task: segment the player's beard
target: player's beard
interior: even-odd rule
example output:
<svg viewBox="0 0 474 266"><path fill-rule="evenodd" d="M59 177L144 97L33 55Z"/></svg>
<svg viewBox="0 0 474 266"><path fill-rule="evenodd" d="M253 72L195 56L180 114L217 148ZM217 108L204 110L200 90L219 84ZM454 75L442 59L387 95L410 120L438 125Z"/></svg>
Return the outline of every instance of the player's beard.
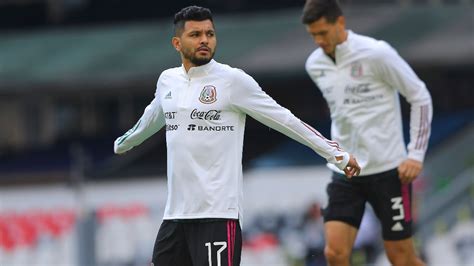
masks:
<svg viewBox="0 0 474 266"><path fill-rule="evenodd" d="M193 65L197 66L201 66L206 64L210 62L212 60L215 53L215 48L213 51L212 49L208 47L209 51L210 50L209 54L211 54L207 57L199 56L197 56L198 51L196 50L192 51L189 49L183 49L182 52L184 58L190 61Z"/></svg>

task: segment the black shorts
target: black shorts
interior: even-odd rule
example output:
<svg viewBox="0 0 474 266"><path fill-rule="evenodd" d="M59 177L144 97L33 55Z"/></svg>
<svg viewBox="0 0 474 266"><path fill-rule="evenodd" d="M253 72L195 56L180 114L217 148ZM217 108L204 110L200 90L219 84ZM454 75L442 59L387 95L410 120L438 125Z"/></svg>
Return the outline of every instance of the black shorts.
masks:
<svg viewBox="0 0 474 266"><path fill-rule="evenodd" d="M359 228L364 212L366 202L370 203L382 226L382 232L384 240L400 240L408 238L412 236L412 219L411 204L412 184L402 185L399 179L397 168L381 173L372 175L355 177L348 179L343 175L335 173L332 178L332 182L328 185L327 190L329 198L328 205L324 211L324 221L341 221L349 224L357 228Z"/></svg>
<svg viewBox="0 0 474 266"><path fill-rule="evenodd" d="M242 242L241 228L238 220L230 219L187 219L185 220L164 220L160 227L154 247L152 259L152 265L157 266L235 266L240 265Z"/></svg>

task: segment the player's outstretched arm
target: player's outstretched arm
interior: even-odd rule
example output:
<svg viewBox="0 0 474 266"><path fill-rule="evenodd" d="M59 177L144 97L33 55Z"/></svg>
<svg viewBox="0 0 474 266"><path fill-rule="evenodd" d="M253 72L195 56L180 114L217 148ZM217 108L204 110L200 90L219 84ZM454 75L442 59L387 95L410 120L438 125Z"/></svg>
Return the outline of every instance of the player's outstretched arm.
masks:
<svg viewBox="0 0 474 266"><path fill-rule="evenodd" d="M339 169L351 177L358 174L361 169L353 157L342 149L337 142L327 139L319 132L293 115L289 110L281 106L262 90L260 86L249 76L242 72L237 72L235 83L235 90L233 90L230 98L235 108L251 116L258 121L309 147L318 154L327 160L331 164L335 165Z"/></svg>
<svg viewBox="0 0 474 266"><path fill-rule="evenodd" d="M165 125L165 120L162 109L157 98L155 98L145 109L144 113L135 125L123 135L115 140L114 145L114 152L117 154L122 154L130 150L134 147L140 144L158 131Z"/></svg>

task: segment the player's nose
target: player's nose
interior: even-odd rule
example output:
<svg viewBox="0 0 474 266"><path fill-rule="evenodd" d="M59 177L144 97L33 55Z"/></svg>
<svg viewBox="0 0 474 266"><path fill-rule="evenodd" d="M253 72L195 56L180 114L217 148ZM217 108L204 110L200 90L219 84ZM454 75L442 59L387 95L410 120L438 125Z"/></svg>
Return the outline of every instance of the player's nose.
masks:
<svg viewBox="0 0 474 266"><path fill-rule="evenodd" d="M324 44L324 39L321 37L317 36L314 38L314 42L318 45L320 46Z"/></svg>
<svg viewBox="0 0 474 266"><path fill-rule="evenodd" d="M201 35L200 44L206 44L206 46L209 42L209 41L208 37L204 34L202 37Z"/></svg>

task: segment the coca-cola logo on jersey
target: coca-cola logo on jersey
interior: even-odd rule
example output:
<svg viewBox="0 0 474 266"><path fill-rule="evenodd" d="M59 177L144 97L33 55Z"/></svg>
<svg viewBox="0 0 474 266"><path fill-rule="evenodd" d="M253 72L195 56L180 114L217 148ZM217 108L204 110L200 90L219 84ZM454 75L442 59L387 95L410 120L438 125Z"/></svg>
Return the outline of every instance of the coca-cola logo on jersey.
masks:
<svg viewBox="0 0 474 266"><path fill-rule="evenodd" d="M199 110L195 109L191 112L190 117L192 119L208 120L213 121L220 120L220 115L221 111L219 110L197 111Z"/></svg>
<svg viewBox="0 0 474 266"><path fill-rule="evenodd" d="M361 94L371 92L371 84L369 83L364 83L360 84L352 85L347 85L344 91L345 91L346 94Z"/></svg>

